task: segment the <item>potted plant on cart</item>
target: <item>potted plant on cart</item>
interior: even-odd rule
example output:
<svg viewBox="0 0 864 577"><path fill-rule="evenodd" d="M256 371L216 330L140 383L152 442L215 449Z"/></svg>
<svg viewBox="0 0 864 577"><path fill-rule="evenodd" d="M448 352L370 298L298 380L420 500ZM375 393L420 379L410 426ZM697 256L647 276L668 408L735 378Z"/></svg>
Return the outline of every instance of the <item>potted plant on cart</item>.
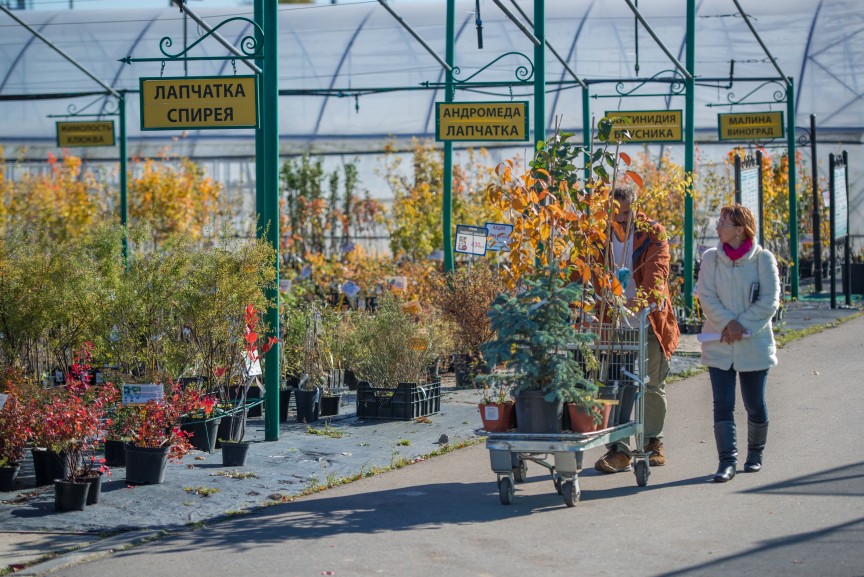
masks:
<svg viewBox="0 0 864 577"><path fill-rule="evenodd" d="M570 304L580 300L581 288L568 282L560 269L552 265L541 277L524 279L525 290L515 295L501 294L493 301L489 314L492 328L496 334L491 341L481 346L482 355L493 365L503 364L505 370L477 378L485 383L500 387L513 382L512 393L515 398L516 419L519 432L530 433L560 433L562 429L562 414L565 401L590 409L598 405L592 396L597 390L596 384L586 379L579 363L571 353L570 348L581 343L593 341L593 335L579 332L574 328Z"/></svg>
<svg viewBox="0 0 864 577"><path fill-rule="evenodd" d="M477 385L477 389L480 395L479 408L484 430L490 432L503 432L515 427L514 402L511 395L512 384L505 380L500 380L491 386L487 384Z"/></svg>

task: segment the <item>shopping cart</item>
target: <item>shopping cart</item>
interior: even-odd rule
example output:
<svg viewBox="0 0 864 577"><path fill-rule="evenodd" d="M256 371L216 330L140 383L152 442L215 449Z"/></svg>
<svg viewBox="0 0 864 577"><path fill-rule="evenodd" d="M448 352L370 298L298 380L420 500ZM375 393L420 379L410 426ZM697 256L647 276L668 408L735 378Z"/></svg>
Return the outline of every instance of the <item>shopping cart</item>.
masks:
<svg viewBox="0 0 864 577"><path fill-rule="evenodd" d="M650 473L648 458L650 453L644 452L644 390L646 370L646 352L647 332L650 328L647 317L651 309L646 309L637 315L638 327L618 327L602 326L590 331L597 335L593 349L598 352L601 367L599 378L602 382L617 382L620 388L619 402L609 419L609 426L601 430L585 433L558 433L548 434L509 432L489 432L482 429L475 430L476 434L486 437L486 446L490 454L491 468L496 475L501 504L508 505L512 503L515 493L515 483L524 481L527 476L527 462L533 462L549 470L555 488L568 507L573 507L580 498L578 474L582 467L582 459L584 451L635 436L635 448L632 452L634 464L633 469L638 487L646 487ZM574 354L578 354L578 348L573 347Z"/></svg>

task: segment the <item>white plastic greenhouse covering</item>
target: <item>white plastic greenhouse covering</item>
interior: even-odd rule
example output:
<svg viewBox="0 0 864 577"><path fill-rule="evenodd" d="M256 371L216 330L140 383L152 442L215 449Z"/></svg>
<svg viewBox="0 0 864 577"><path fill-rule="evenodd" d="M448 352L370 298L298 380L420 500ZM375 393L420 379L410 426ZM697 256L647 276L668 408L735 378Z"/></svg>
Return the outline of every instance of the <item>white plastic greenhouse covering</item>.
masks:
<svg viewBox="0 0 864 577"><path fill-rule="evenodd" d="M435 137L435 103L444 100L443 89L423 89L422 82L443 83L444 69L379 2L279 7L279 150L283 156L302 152L356 154L380 150L387 138ZM740 0L743 7L785 76L794 78L796 124L802 136L812 113L816 118L822 175L826 174L828 153L849 150L852 234L864 234L862 134L864 123L864 5L860 0ZM0 12L0 139L8 157L24 145L26 159L42 159L55 148L55 115L87 107L87 112L111 111L113 99L96 96L50 99L45 95L76 92L102 92L102 88L6 15ZM786 112L782 83L745 82L743 78L779 78L778 72L730 0L697 0L695 75L700 79L724 79L696 87L695 135L702 148L719 156L733 145L717 142L717 113L773 110ZM160 77L160 62L120 63L118 59L160 57L159 40L170 36L176 53L183 44L185 21L190 45L203 32L175 8L155 11L123 10L22 11L16 14L115 90L138 91L140 77ZM676 68L641 24L636 32L635 18L623 0L546 0L546 39L580 78L592 81L670 76ZM482 0L483 49L478 49L473 0L458 0L455 63L463 80L505 53L519 52L528 56L508 55L477 75L473 81L512 82L512 86L482 90L457 90L456 101L511 99L533 101L533 85L516 80L515 69L533 59L533 44L491 0ZM591 84L591 114L600 117L607 110L685 109L684 94L669 96L669 84L647 83L629 97L619 98L614 82ZM249 158L255 155L253 130L194 130L172 144L172 151L196 158ZM574 79L547 49L547 130L561 117L564 130L582 131L582 90L570 81ZM651 0L638 6L652 28L680 63L685 61L686 0ZM445 51L445 0L398 2L388 4L443 58ZM148 156L181 134L139 131L138 95L131 92L127 105L129 155ZM163 76L234 75L230 61L167 62ZM212 26L235 15L252 18L251 5L232 9L209 9L191 5ZM253 31L249 23L235 20L218 30L235 45ZM190 56L225 56L227 51L210 37L190 51ZM75 149L87 159L117 159L117 148ZM514 13L516 4L532 19L532 0L502 1ZM743 97L758 104L718 107ZM308 92L341 90L348 96L312 94ZM250 74L249 68L237 60L236 74ZM680 161L684 144L669 147ZM732 60L736 81L727 88ZM786 147L785 138L768 146Z"/></svg>

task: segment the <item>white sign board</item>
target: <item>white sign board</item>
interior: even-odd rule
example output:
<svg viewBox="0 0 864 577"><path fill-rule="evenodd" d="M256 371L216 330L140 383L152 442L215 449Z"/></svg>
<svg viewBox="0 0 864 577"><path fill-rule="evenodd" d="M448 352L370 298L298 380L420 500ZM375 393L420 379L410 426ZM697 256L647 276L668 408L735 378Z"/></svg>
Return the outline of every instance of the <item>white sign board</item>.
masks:
<svg viewBox="0 0 864 577"><path fill-rule="evenodd" d="M848 204L846 184L846 166L834 166L834 196L835 206L832 208L835 221L835 229L834 240L843 239L848 233Z"/></svg>
<svg viewBox="0 0 864 577"><path fill-rule="evenodd" d="M513 225L497 223L491 223L487 222L486 225L488 240L487 250L492 251L498 251L507 250L511 234L513 229Z"/></svg>
<svg viewBox="0 0 864 577"><path fill-rule="evenodd" d="M8 397L8 395L6 394L0 393L0 409L1 411L3 407L7 401Z"/></svg>
<svg viewBox="0 0 864 577"><path fill-rule="evenodd" d="M741 204L750 210L754 217L755 223L755 238L760 239L760 230L761 224L760 219L761 215L759 205L759 168L757 167L742 169L740 173Z"/></svg>
<svg viewBox="0 0 864 577"><path fill-rule="evenodd" d="M146 404L148 401L153 400L158 402L163 400L164 396L163 386L160 384L122 384L122 404L127 405L131 405Z"/></svg>
<svg viewBox="0 0 864 577"><path fill-rule="evenodd" d="M456 225L456 235L455 252L480 256L485 255L487 246L487 231L486 226L482 227L462 225Z"/></svg>
<svg viewBox="0 0 864 577"><path fill-rule="evenodd" d="M262 370L259 359L251 360L247 354L245 358L245 363L244 370L247 377L250 377L262 375Z"/></svg>

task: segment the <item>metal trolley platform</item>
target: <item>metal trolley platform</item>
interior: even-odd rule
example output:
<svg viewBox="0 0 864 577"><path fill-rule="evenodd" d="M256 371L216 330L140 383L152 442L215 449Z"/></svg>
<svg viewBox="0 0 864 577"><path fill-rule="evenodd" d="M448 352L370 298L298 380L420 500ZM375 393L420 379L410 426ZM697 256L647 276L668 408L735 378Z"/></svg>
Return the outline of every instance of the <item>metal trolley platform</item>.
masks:
<svg viewBox="0 0 864 577"><path fill-rule="evenodd" d="M486 437L486 446L489 451L492 471L496 473L500 500L503 505L511 505L515 494L515 484L527 478L527 461L535 462L549 470L556 490L568 507L573 507L580 500L578 473L582 467L583 453L590 449L635 436L635 450L631 451L637 485L643 487L647 485L650 474L648 458L650 454L641 450L644 445L644 392L646 368L646 342L648 326L646 309L639 314L639 327L612 328L606 327L596 330L598 349L606 355L607 364L613 367L605 376L612 372L617 380L627 380L629 386L635 388L632 419L601 430L585 433L543 433L493 432L477 429L474 434ZM625 359L621 363L610 359Z"/></svg>

